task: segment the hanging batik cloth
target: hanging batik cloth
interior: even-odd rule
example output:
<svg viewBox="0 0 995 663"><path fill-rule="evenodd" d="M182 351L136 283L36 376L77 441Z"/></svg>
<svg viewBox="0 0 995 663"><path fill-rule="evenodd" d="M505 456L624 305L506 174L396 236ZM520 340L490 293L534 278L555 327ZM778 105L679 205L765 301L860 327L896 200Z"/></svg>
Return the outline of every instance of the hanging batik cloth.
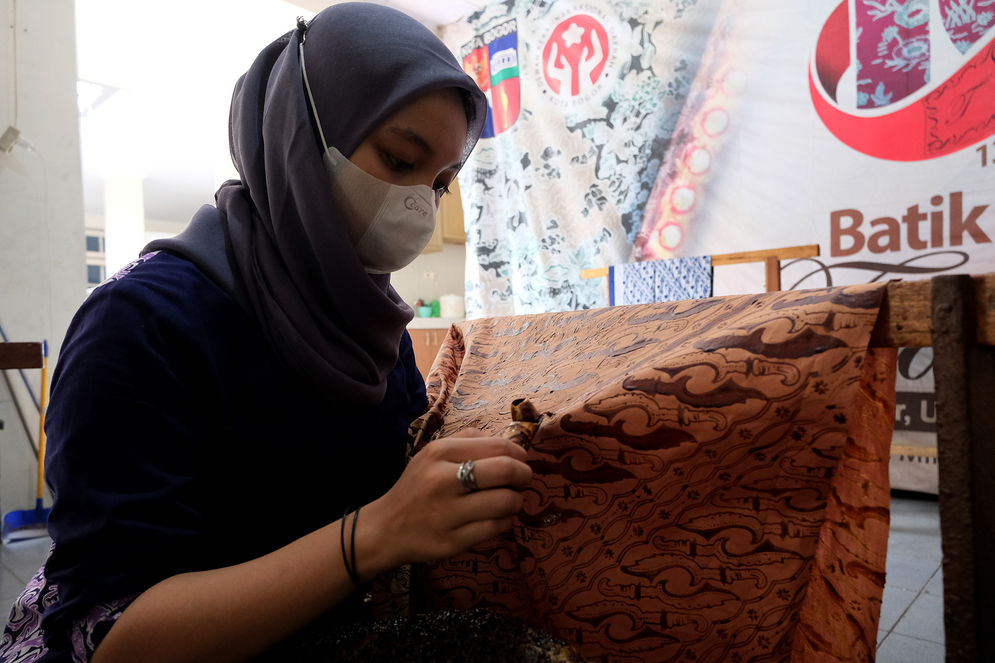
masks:
<svg viewBox="0 0 995 663"><path fill-rule="evenodd" d="M609 305L624 305L706 298L712 296L712 272L711 259L708 255L692 257L656 260L618 265L609 268Z"/></svg>

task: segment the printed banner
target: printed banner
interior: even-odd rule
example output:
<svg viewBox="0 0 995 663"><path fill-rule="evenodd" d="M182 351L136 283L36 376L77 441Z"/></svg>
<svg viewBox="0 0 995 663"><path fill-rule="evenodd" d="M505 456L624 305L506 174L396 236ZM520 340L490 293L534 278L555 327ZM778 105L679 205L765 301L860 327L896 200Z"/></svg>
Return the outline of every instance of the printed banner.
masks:
<svg viewBox="0 0 995 663"><path fill-rule="evenodd" d="M995 270L995 0L811 0L802 4L762 0L673 0L667 1L555 0L495 2L444 34L456 53L487 47L514 21L518 79L517 120L482 141L461 176L467 222L467 310L470 317L566 310L608 305L607 279L581 279L580 270L642 261L818 244L819 257L782 262L781 286L789 290ZM899 362L895 444L935 448L935 424L930 349L902 351ZM764 290L763 264L716 267L713 292L718 295ZM935 485L935 457L916 459L930 465Z"/></svg>
<svg viewBox="0 0 995 663"><path fill-rule="evenodd" d="M443 37L490 99L486 132L459 176L467 229L467 317L581 309L607 304L605 281L580 280L581 269L627 262L650 189L662 163L710 33L718 3L693 0L652 1L648 0L530 1L512 0L497 2L444 30Z"/></svg>
<svg viewBox="0 0 995 663"><path fill-rule="evenodd" d="M465 71L472 76L488 97L488 114L481 139L491 138L507 130L518 118L520 107L520 96L517 45L517 25L515 20L509 20L489 30L483 35L476 37L462 48L462 62Z"/></svg>

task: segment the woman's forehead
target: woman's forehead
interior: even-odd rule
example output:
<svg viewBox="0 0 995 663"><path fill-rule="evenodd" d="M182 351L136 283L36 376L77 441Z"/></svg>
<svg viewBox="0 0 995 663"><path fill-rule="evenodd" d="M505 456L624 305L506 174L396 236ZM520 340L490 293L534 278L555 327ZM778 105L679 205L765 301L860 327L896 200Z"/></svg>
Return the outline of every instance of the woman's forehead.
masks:
<svg viewBox="0 0 995 663"><path fill-rule="evenodd" d="M454 164L458 164L462 156L467 130L467 120L462 99L458 91L454 89L441 89L426 94L407 104L390 116L375 129L374 133L388 136L408 142L426 152L441 158L449 158Z"/></svg>

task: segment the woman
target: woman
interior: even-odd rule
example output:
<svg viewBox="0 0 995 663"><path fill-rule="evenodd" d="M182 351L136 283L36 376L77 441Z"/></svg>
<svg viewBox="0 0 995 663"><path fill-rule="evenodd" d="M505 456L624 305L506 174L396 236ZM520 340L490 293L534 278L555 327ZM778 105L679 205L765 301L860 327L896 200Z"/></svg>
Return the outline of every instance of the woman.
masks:
<svg viewBox="0 0 995 663"><path fill-rule="evenodd" d="M227 182L178 238L150 244L145 255L90 295L70 327L55 374L48 419L52 555L15 606L1 649L9 661L243 661L262 653L329 609L354 615L356 586L404 563L445 558L510 527L531 473L518 446L476 431L434 442L405 468L406 425L426 407L424 389L404 327L413 315L389 284L389 274L415 258L430 237L435 207L480 134L487 104L480 91L433 33L400 12L362 2L333 6L265 48L235 88L230 123L231 149L241 180Z"/></svg>

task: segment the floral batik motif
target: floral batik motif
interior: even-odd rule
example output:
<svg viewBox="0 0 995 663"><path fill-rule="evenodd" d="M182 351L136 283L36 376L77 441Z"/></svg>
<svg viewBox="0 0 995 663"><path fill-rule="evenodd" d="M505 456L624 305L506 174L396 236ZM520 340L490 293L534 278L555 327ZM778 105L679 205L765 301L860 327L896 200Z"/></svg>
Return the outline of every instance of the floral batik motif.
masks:
<svg viewBox="0 0 995 663"><path fill-rule="evenodd" d="M964 53L986 33L995 23L995 0L939 0L940 11L944 25L951 40L960 52Z"/></svg>
<svg viewBox="0 0 995 663"><path fill-rule="evenodd" d="M929 80L929 60L930 56L929 37L929 0L856 0L857 56L858 72L857 79L857 106L863 108L873 108L886 106L906 97L923 87Z"/></svg>

